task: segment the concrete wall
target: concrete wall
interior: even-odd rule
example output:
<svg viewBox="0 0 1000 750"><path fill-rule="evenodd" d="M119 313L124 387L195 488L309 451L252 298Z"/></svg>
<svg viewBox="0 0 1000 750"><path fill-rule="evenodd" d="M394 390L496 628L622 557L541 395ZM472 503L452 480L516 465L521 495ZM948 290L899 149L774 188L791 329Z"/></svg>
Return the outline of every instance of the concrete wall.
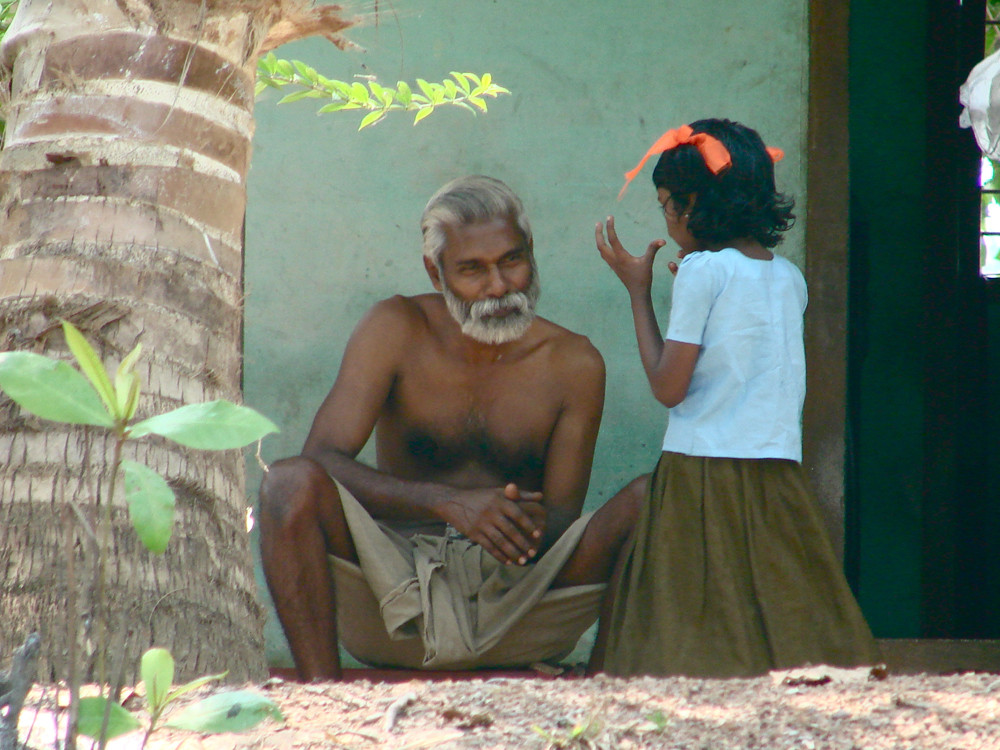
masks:
<svg viewBox="0 0 1000 750"><path fill-rule="evenodd" d="M630 478L653 467L665 423L665 411L649 394L638 359L625 290L600 260L593 245L593 223L614 212L626 247L639 253L652 238L667 236L646 168L620 203L615 200L623 175L663 130L705 116L729 116L759 129L766 142L787 152L777 171L779 187L796 195L804 217L808 50L807 0L683 0L543 3L525 0L401 0L378 4L379 14L348 35L368 51L344 53L319 40L279 48L280 56L305 60L331 78L375 74L380 81L442 80L452 70L487 72L514 93L490 102L490 114L475 117L459 109L438 112L414 128L411 117L401 113L357 134L358 114L315 115L310 100L275 107L279 95L269 91L259 99L246 234L245 396L248 403L277 421L284 431L264 445L265 461L299 452L315 410L332 384L348 336L356 321L374 301L395 293L420 293L431 289L420 259L419 215L430 193L450 178L473 171L497 176L521 194L532 220L543 291L539 313L592 338L608 365L608 396L587 507L597 507ZM661 282L653 289L665 322L669 307L668 248L661 253ZM805 264L802 221L779 250L799 264ZM260 472L250 460L248 485L253 497ZM277 639L272 628L269 640L277 662Z"/></svg>

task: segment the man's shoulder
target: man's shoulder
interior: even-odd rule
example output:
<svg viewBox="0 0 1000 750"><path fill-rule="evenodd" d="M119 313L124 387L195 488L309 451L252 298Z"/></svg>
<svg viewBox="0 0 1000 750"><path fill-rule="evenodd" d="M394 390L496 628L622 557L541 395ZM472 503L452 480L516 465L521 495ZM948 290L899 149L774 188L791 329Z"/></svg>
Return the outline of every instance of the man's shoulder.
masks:
<svg viewBox="0 0 1000 750"><path fill-rule="evenodd" d="M398 294L376 302L368 311L362 320L362 323L382 325L403 326L407 327L422 325L426 326L429 318L435 314L436 302L435 298L441 296L434 294L425 294L409 296Z"/></svg>
<svg viewBox="0 0 1000 750"><path fill-rule="evenodd" d="M546 318L536 317L539 338L546 345L555 364L582 373L603 374L605 367L603 357L587 336L572 331Z"/></svg>
<svg viewBox="0 0 1000 750"><path fill-rule="evenodd" d="M370 307L357 323L351 336L352 345L357 350L401 353L408 342L412 342L420 337L427 329L427 314L418 297L409 297L401 295L396 295L380 300Z"/></svg>
<svg viewBox="0 0 1000 750"><path fill-rule="evenodd" d="M439 298L440 294L426 293L427 294L410 295L396 294L378 301L370 309L370 313L392 316L418 315L434 302L434 298Z"/></svg>

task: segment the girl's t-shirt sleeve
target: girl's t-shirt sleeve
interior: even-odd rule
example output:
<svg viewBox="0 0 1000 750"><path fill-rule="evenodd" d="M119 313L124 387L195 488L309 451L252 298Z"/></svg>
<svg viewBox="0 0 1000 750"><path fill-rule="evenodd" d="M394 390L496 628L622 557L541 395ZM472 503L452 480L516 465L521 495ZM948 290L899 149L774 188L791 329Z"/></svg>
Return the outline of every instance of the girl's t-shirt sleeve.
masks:
<svg viewBox="0 0 1000 750"><path fill-rule="evenodd" d="M710 252L699 252L687 255L683 258L674 281L671 309L666 339L687 343L701 345L708 316L716 296L710 265Z"/></svg>

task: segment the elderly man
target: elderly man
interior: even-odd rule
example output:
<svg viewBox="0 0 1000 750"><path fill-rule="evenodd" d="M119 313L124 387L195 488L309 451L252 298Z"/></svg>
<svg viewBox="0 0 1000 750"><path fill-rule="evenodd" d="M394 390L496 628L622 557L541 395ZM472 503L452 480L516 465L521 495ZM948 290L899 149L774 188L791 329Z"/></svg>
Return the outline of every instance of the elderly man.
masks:
<svg viewBox="0 0 1000 750"><path fill-rule="evenodd" d="M319 409L301 455L273 464L262 483L260 517L262 566L301 679L339 677L338 632L348 652L369 664L441 669L523 665L564 656L597 617L608 581L637 516L637 487L628 488L594 514L581 517L603 405L605 372L602 358L588 340L534 314L539 288L530 227L519 198L499 180L475 175L448 182L429 200L422 218L424 265L437 293L381 300L366 314L349 340L335 384ZM377 469L355 460L374 429L376 439Z"/></svg>

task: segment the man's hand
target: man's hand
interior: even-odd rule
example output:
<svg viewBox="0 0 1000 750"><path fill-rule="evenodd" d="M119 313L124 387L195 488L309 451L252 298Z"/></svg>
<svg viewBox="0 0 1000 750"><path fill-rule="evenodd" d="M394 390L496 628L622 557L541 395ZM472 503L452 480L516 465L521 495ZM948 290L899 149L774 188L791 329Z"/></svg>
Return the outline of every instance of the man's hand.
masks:
<svg viewBox="0 0 1000 750"><path fill-rule="evenodd" d="M542 496L540 492L521 491L513 482L504 487L462 491L442 505L441 517L472 541L479 544L490 554L504 564L524 565L537 554L545 530L546 512L541 504Z"/></svg>

